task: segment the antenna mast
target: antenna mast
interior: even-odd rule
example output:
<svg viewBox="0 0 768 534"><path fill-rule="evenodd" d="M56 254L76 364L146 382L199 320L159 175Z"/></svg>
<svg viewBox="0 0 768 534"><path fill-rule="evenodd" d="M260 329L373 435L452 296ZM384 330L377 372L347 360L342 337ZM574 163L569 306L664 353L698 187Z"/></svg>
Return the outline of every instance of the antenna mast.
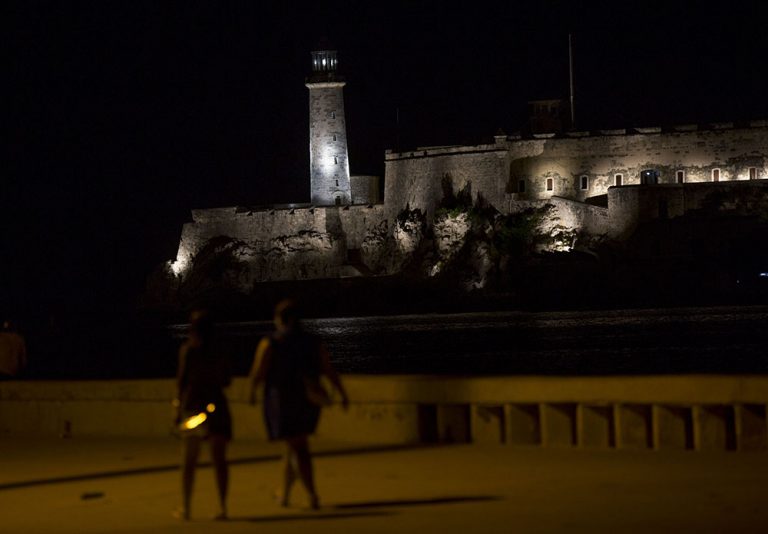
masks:
<svg viewBox="0 0 768 534"><path fill-rule="evenodd" d="M576 124L575 119L574 96L574 88L573 65L573 58L571 36L569 32L568 36L569 56L569 69L570 91L570 108L571 128L575 129Z"/></svg>

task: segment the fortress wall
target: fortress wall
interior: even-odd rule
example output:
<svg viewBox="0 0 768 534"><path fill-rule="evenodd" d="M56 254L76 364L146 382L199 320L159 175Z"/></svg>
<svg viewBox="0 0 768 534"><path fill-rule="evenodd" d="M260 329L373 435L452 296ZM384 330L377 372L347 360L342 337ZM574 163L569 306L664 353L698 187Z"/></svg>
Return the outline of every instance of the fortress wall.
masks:
<svg viewBox="0 0 768 534"><path fill-rule="evenodd" d="M561 220L561 224L580 233L584 233L592 235L605 235L609 230L609 218L608 209L602 207L590 205L568 199L558 198L553 198L549 201L556 207L556 216Z"/></svg>
<svg viewBox="0 0 768 534"><path fill-rule="evenodd" d="M412 209L418 208L425 212L429 220L443 197L443 180L449 179L455 194L469 185L474 202L479 194L498 209L503 210L506 203L506 190L508 171L506 150L495 145L480 145L473 147L465 147L425 150L401 154L387 154L385 164L385 202L390 212L390 217L395 216L408 205Z"/></svg>
<svg viewBox="0 0 768 534"><path fill-rule="evenodd" d="M346 246L350 249L359 249L367 233L376 227L387 218L387 211L384 205L378 204L371 207L363 206L352 206L347 209L343 209L339 210L341 224L346 240Z"/></svg>
<svg viewBox="0 0 768 534"><path fill-rule="evenodd" d="M171 267L178 275L207 241L219 235L242 241L248 246L244 254L262 267L254 267L254 280L290 277L306 278L332 275L345 261L346 249L359 249L367 233L386 220L391 222L404 208L421 209L430 221L444 196L444 187L449 184L454 194L464 190L470 191L474 202L481 198L504 214L524 209L528 202L550 202L555 209L553 220L547 222L549 228L561 227L592 235L626 236L641 220L663 216L674 217L701 206L712 193L737 182L758 186L761 181L749 180L749 168L754 167L758 177L768 183L768 126L764 122L737 129L728 124L701 131L694 125L663 133L660 128L646 128L635 131L615 130L589 133L571 132L560 138L546 133L525 139L497 136L495 144L485 145L422 148L408 153L385 154L385 204L322 208L304 207L253 211L234 207L193 211L193 222L184 225L177 258ZM643 170L659 171L659 186L634 188ZM371 200L373 177L358 177L356 197ZM608 195L608 210L584 202L587 198ZM685 187L675 185L677 170L685 171ZM720 184L711 183L711 169L720 168ZM614 174L623 174L623 187L614 187ZM745 193L741 204L759 206ZM580 176L588 176L588 189L581 190ZM290 263L293 267L279 271L272 267ZM525 181L525 191L518 190L520 180ZM547 179L552 179L552 191L547 191Z"/></svg>
<svg viewBox="0 0 768 534"><path fill-rule="evenodd" d="M532 139L497 138L496 145L427 148L405 153L386 155L385 202L394 215L407 205L427 211L430 217L443 195L442 186L445 176L450 180L455 193L470 183L473 197L482 196L501 212L508 213L517 200L565 198L583 202L588 198L606 194L615 183L615 174L622 174L622 185L640 184L642 170L655 170L659 172L659 183L676 183L676 171L684 170L686 183L711 182L711 170L719 167L721 181L749 180L749 167L756 167L758 179L768 178L768 130L763 123L756 123L754 128L736 128L720 125L714 129L699 130L695 127L681 127L676 131L662 133L659 128L638 129L643 133L629 133L625 130L606 130L592 134L573 132L570 137L556 138L548 134ZM606 224L602 215L587 216L583 216L598 228ZM581 175L588 176L588 188L582 191L580 180ZM525 192L519 192L517 183L525 180ZM548 177L554 182L552 191L546 191Z"/></svg>
<svg viewBox="0 0 768 534"><path fill-rule="evenodd" d="M351 198L353 205L364 204L376 204L380 202L379 185L379 177L371 175L356 175L350 177Z"/></svg>
<svg viewBox="0 0 768 534"><path fill-rule="evenodd" d="M194 210L192 222L184 225L174 269L182 273L191 263L192 259L210 239L221 236L244 242L253 256L250 261L252 267L250 275L257 281L266 280L299 279L336 276L339 266L344 263L347 248L360 248L367 233L386 219L387 213L385 207L380 205L318 208L302 208L250 211L234 208L225 208L210 210ZM315 235L306 235L307 231Z"/></svg>
<svg viewBox="0 0 768 534"><path fill-rule="evenodd" d="M184 224L176 260L179 270L186 268L194 255L211 239L220 236L224 236L247 243L256 249L269 249L271 240L297 235L301 232L311 231L320 234L326 233L326 210L321 208L305 208L251 211L243 211L233 207L208 210L193 210L193 222Z"/></svg>
<svg viewBox="0 0 768 534"><path fill-rule="evenodd" d="M648 129L654 133L626 134L624 130L606 131L602 135L567 138L551 138L519 141L513 140L506 141L509 148L511 184L516 192L517 180L526 179L526 196L533 198L559 196L580 200L593 196L605 194L614 183L614 174L622 173L624 185L639 184L641 171L651 168L660 172L659 183L676 183L676 170L684 170L686 183L711 182L711 169L721 168L721 181L748 180L748 167L756 167L759 178L768 178L768 129L764 127L665 132ZM583 174L589 177L589 188L581 191L580 178ZM546 191L546 178L553 178L553 191Z"/></svg>
<svg viewBox="0 0 768 534"><path fill-rule="evenodd" d="M193 214L193 223L186 224L185 228L190 227L190 233L206 239L222 235L249 242L267 241L272 238L276 237L296 234L300 231L314 231L323 234L326 230L326 213L324 208L304 208L249 211L235 211L235 208L227 208L228 212L224 210L205 210L197 210Z"/></svg>
<svg viewBox="0 0 768 534"><path fill-rule="evenodd" d="M519 213L529 209L540 209L548 205L553 206L552 218L545 223L545 230L557 225L562 226L566 229L591 235L604 235L609 232L610 224L608 209L603 207L590 205L568 199L556 197L550 199L515 201L510 204L510 213Z"/></svg>
<svg viewBox="0 0 768 534"><path fill-rule="evenodd" d="M744 215L755 214L757 209L768 204L768 181L739 181L712 183L666 184L647 187L630 187L611 188L608 193L610 212L611 234L621 237L630 233L641 220L664 218L671 218L683 215L690 211L704 208L709 204L718 205L720 209Z"/></svg>

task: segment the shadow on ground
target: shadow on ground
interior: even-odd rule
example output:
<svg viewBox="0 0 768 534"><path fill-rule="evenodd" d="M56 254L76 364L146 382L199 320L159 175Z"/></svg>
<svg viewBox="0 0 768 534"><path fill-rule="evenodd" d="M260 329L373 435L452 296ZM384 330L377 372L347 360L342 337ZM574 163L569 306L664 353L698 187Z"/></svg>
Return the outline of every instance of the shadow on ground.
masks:
<svg viewBox="0 0 768 534"><path fill-rule="evenodd" d="M348 503L336 504L331 508L338 509L354 509L384 507L395 507L427 505L454 504L464 502L473 502L496 501L501 500L501 497L495 496L451 496L449 497L443 497L420 499L404 499Z"/></svg>
<svg viewBox="0 0 768 534"><path fill-rule="evenodd" d="M174 471L179 469L179 463L166 464L140 467L128 469L120 469L70 475L40 479L16 481L4 483L0 483L0 491L53 484L67 483L118 477L142 475L156 473ZM313 453L313 457L327 457L410 450L427 447L433 445L411 444L405 445L395 444L393 445L367 446L318 451ZM229 465L237 465L276 461L283 457L279 454L264 454L264 455L235 458L228 461ZM199 461L198 468L212 467L211 461Z"/></svg>
<svg viewBox="0 0 768 534"><path fill-rule="evenodd" d="M454 504L468 502L484 502L502 500L497 496L447 496L442 497L415 499L398 499L335 504L319 511L309 511L305 514L287 514L263 516L236 517L230 518L230 521L241 521L262 523L276 521L292 521L339 519L362 517L389 516L395 515L395 511L379 510L365 510L371 508L406 507L412 506Z"/></svg>
<svg viewBox="0 0 768 534"><path fill-rule="evenodd" d="M242 522L265 523L269 522L290 521L343 519L363 517L390 516L395 514L392 512L380 511L342 512L332 512L314 511L303 514L289 514L262 516L232 517L228 520L231 522L236 521Z"/></svg>

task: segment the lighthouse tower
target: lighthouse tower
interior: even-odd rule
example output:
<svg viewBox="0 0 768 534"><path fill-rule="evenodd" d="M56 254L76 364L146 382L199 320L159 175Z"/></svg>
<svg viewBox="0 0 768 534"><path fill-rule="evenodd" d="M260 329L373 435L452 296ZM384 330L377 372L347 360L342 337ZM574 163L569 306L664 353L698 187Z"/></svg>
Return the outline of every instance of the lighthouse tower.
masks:
<svg viewBox="0 0 768 534"><path fill-rule="evenodd" d="M343 94L344 80L337 72L337 52L333 49L312 51L312 72L305 82L309 91L311 203L318 206L351 205L350 174L348 156Z"/></svg>

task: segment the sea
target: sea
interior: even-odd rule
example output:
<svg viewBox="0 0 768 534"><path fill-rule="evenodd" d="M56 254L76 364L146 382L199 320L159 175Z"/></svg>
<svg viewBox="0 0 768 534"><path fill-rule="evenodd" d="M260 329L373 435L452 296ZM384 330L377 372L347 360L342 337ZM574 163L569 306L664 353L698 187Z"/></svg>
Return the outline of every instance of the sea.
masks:
<svg viewBox="0 0 768 534"><path fill-rule="evenodd" d="M768 374L768 306L746 306L551 312L509 311L304 319L303 327L321 337L330 351L333 364L340 372L350 374L420 374L466 376L519 375L628 375L693 373L716 374ZM139 328L129 325L110 331L86 327L51 334L42 342L30 341L30 364L24 379L120 379L172 377L176 373L178 347L188 333L186 323ZM236 321L217 324L218 349L231 358L236 376L248 373L258 341L273 330L270 321Z"/></svg>

